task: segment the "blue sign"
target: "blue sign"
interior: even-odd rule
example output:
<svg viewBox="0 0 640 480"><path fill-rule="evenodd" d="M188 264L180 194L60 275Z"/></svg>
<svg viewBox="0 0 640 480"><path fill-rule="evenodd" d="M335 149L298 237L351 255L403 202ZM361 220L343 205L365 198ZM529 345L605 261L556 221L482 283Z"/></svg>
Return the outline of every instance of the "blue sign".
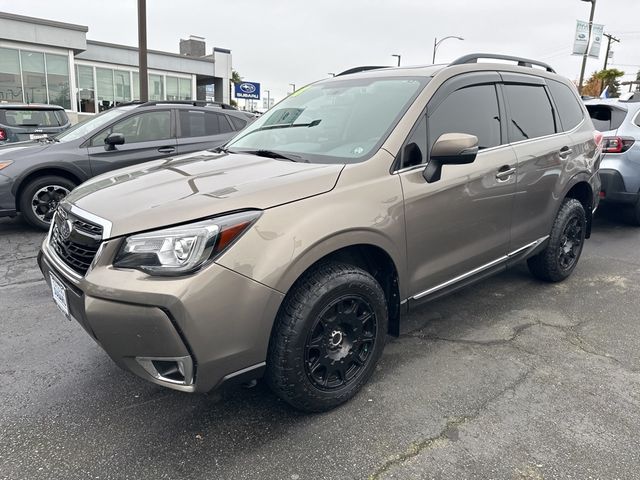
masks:
<svg viewBox="0 0 640 480"><path fill-rule="evenodd" d="M260 100L260 83L252 82L243 82L235 85L235 94L236 98L240 98Z"/></svg>

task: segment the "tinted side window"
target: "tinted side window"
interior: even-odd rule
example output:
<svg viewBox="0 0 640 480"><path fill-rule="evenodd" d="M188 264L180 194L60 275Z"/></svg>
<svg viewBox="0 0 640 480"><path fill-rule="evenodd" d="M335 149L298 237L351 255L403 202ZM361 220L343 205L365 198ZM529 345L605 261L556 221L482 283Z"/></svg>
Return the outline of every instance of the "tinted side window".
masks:
<svg viewBox="0 0 640 480"><path fill-rule="evenodd" d="M559 114L563 130L566 131L570 130L577 126L583 119L584 115L578 99L567 85L551 80L547 80L547 83Z"/></svg>
<svg viewBox="0 0 640 480"><path fill-rule="evenodd" d="M445 99L429 117L429 143L431 147L439 136L445 133L464 133L478 136L478 144L480 149L493 147L501 144L500 125L500 117L496 89L495 85L490 85L477 85L463 88L452 93Z"/></svg>
<svg viewBox="0 0 640 480"><path fill-rule="evenodd" d="M543 86L533 85L506 84L504 89L510 111L509 134L511 142L515 142L539 137L556 133L555 121L552 107L547 94Z"/></svg>
<svg viewBox="0 0 640 480"><path fill-rule="evenodd" d="M591 118L595 128L599 131L604 132L618 129L626 117L627 111L605 105L587 105L587 109Z"/></svg>
<svg viewBox="0 0 640 480"><path fill-rule="evenodd" d="M115 123L92 138L91 143L92 146L99 146L104 145L104 139L111 133L122 133L125 138L125 144L163 140L171 138L171 114L169 110L162 110L142 113L130 116L120 121Z"/></svg>
<svg viewBox="0 0 640 480"><path fill-rule="evenodd" d="M179 110L179 117L181 136L183 138L214 135L231 132L232 128L225 115L212 112L206 112L199 110Z"/></svg>
<svg viewBox="0 0 640 480"><path fill-rule="evenodd" d="M236 130L237 131L243 129L246 125L247 123L248 122L244 120L233 116L228 117L232 124L235 131Z"/></svg>

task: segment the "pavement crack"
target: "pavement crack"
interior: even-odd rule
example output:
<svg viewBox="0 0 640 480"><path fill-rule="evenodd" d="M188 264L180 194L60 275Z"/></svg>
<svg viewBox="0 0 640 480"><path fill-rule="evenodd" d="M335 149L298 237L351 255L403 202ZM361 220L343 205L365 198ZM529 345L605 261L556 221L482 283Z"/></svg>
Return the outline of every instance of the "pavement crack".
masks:
<svg viewBox="0 0 640 480"><path fill-rule="evenodd" d="M528 329L532 327L540 324L540 322L529 322L531 323L526 323L513 328L513 333L510 337L490 340L481 340L461 339L451 338L425 333L414 333L407 336L427 340L466 344L488 346L503 345L511 342L517 338L521 334Z"/></svg>
<svg viewBox="0 0 640 480"><path fill-rule="evenodd" d="M444 427L437 435L413 442L409 446L404 452L394 455L389 458L378 468L373 473L369 475L368 480L378 480L391 469L402 464L408 460L417 456L423 452L433 448L447 445L449 443L458 441L459 435L459 427L474 420L492 403L510 391L515 391L520 385L524 383L535 369L531 368L519 376L511 383L486 400L470 414L461 416L449 417Z"/></svg>

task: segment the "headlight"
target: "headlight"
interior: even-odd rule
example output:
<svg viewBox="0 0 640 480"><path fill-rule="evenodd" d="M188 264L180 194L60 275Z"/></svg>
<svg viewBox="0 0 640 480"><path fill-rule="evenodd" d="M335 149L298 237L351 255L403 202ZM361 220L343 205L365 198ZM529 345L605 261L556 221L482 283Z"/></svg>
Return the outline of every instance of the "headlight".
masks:
<svg viewBox="0 0 640 480"><path fill-rule="evenodd" d="M114 261L114 267L139 269L152 275L181 275L191 273L218 255L245 232L261 215L261 211L246 211L189 224L151 232L130 236L125 241Z"/></svg>

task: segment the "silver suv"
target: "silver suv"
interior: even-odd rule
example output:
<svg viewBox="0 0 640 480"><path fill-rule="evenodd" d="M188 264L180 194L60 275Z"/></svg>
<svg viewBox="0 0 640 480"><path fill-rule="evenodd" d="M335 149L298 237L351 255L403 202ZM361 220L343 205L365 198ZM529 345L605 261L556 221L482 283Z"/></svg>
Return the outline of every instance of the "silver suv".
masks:
<svg viewBox="0 0 640 480"><path fill-rule="evenodd" d="M38 260L62 312L75 319L120 366L154 383L187 392L204 392L230 381L245 381L264 376L276 394L300 410L319 411L335 407L353 396L372 375L388 334L398 335L403 312L526 259L534 276L551 283L566 279L576 267L598 201L600 138L573 86L546 65L519 58L488 56L518 63L477 63L488 55L469 55L443 66L377 69L336 76L296 91L231 140L224 148L145 163L96 177L74 190L59 206Z"/></svg>

